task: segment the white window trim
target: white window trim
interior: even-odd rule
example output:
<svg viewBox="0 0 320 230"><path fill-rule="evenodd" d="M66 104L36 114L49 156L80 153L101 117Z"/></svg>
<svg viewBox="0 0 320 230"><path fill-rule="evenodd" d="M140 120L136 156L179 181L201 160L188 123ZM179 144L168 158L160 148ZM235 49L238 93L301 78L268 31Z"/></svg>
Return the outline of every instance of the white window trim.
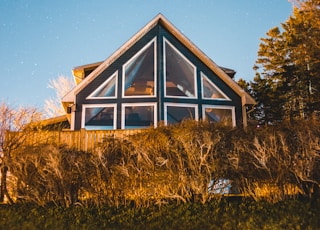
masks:
<svg viewBox="0 0 320 230"><path fill-rule="evenodd" d="M126 107L137 106L153 106L154 108L154 128L158 127L157 126L157 104L156 102L152 103L144 102L146 103L122 103L121 112L121 129L125 129L125 109Z"/></svg>
<svg viewBox="0 0 320 230"><path fill-rule="evenodd" d="M205 110L206 108L219 109L227 109L231 110L232 116L232 127L236 127L236 123L235 108L234 106L230 106L218 105L202 105L202 112L203 120L207 119L205 117Z"/></svg>
<svg viewBox="0 0 320 230"><path fill-rule="evenodd" d="M212 82L202 71L201 73L201 93L202 99L214 100L227 101L231 101L231 100L223 91L222 92L218 86L217 88L217 85ZM214 98L204 97L204 87L203 89L204 85L203 80L204 78L220 93L222 94L224 98Z"/></svg>
<svg viewBox="0 0 320 230"><path fill-rule="evenodd" d="M190 99L194 99L198 98L197 91L197 67L188 59L171 43L164 37L163 38L163 57L164 81L164 93L165 97L170 98L177 98ZM166 84L166 56L165 47L166 43L172 47L182 58L194 68L194 86L195 96L193 97L181 96L177 96L167 95Z"/></svg>
<svg viewBox="0 0 320 230"><path fill-rule="evenodd" d="M156 38L155 36L152 40L141 49L122 66L122 98L152 98L156 97L157 93L157 70L157 45ZM154 90L153 95L149 96L150 95L141 95L129 96L125 96L125 70L127 65L135 58L143 52L152 45L153 42L154 52Z"/></svg>
<svg viewBox="0 0 320 230"><path fill-rule="evenodd" d="M118 71L117 71L114 73L106 80L95 90L85 99L112 99L117 98L118 84ZM94 95L104 87L105 87L105 85L109 83L114 76L115 78L115 96L101 97L96 97L92 95Z"/></svg>
<svg viewBox="0 0 320 230"><path fill-rule="evenodd" d="M164 103L164 121L166 126L168 124L167 119L167 114L168 106L177 107L185 107L194 108L195 110L195 120L198 121L199 119L198 109L198 105L196 104L179 103Z"/></svg>
<svg viewBox="0 0 320 230"><path fill-rule="evenodd" d="M85 112L86 108L108 108L113 107L114 109L114 114L113 125L113 129L116 129L117 123L117 104L83 104L82 107L82 111L81 124L81 128L85 128Z"/></svg>

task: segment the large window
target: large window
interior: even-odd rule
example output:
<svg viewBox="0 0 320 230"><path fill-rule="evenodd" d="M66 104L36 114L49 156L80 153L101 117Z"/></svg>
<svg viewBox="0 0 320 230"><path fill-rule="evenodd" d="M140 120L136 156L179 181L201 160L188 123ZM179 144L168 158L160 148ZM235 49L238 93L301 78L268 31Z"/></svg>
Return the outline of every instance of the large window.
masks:
<svg viewBox="0 0 320 230"><path fill-rule="evenodd" d="M195 98L197 97L196 82L196 67L185 57L169 42L165 38L164 40L165 63L164 67L165 85L166 85L165 90L165 96L170 97L180 97Z"/></svg>
<svg viewBox="0 0 320 230"><path fill-rule="evenodd" d="M141 103L133 104L130 103L126 104L122 104L122 129L135 129L148 127L152 126L156 127L157 123L156 111L156 103Z"/></svg>
<svg viewBox="0 0 320 230"><path fill-rule="evenodd" d="M235 115L235 108L232 106L223 106L207 105L203 105L203 119L209 121L209 122L218 123L218 122L228 126L234 127L236 126Z"/></svg>
<svg viewBox="0 0 320 230"><path fill-rule="evenodd" d="M116 129L116 104L110 104L106 105L102 104L104 105L83 105L82 120L82 128L84 128L88 130L107 130Z"/></svg>
<svg viewBox="0 0 320 230"><path fill-rule="evenodd" d="M156 51L155 39L154 39L149 43L141 50L126 63L123 67L123 74L124 78L123 83L123 97L146 97L155 96L156 86L156 79L155 75L156 71Z"/></svg>
<svg viewBox="0 0 320 230"><path fill-rule="evenodd" d="M168 124L174 124L182 121L186 119L189 119L198 120L198 114L197 105L193 104L185 104L169 103L165 103L165 123Z"/></svg>
<svg viewBox="0 0 320 230"><path fill-rule="evenodd" d="M110 77L102 84L91 94L88 97L88 99L103 99L112 98L116 98L117 94L117 86L118 72L116 72Z"/></svg>

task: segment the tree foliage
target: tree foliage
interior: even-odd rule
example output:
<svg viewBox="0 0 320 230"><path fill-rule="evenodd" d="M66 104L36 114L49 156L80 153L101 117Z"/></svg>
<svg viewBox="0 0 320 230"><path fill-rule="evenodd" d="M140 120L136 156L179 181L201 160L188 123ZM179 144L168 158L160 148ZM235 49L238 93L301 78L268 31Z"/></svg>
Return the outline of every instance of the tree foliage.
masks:
<svg viewBox="0 0 320 230"><path fill-rule="evenodd" d="M285 23L281 24L281 28L277 27L271 29L266 33L266 37L261 39L261 41L258 52L258 58L254 67L256 71L256 76L250 85L253 95L258 102L255 110L256 118L263 123L273 123L277 121L303 119L307 119L320 112L320 39L320 0L308 0L306 1L295 1L293 13Z"/></svg>
<svg viewBox="0 0 320 230"><path fill-rule="evenodd" d="M55 97L50 98L46 100L45 99L45 104L44 108L45 114L49 117L53 117L65 114L64 108L63 107L61 103L61 100L75 85L74 81L66 76L61 75L56 79L51 79L49 82L48 87L54 90L56 94Z"/></svg>
<svg viewBox="0 0 320 230"><path fill-rule="evenodd" d="M8 165L10 164L12 151L16 149L22 145L27 135L34 129L33 125L38 121L41 120L42 115L35 108L31 107L22 107L16 108L4 102L0 102L0 172L0 202L3 202L5 195L9 201L12 202L7 189L6 185L7 177L7 173L9 169ZM7 131L20 132L20 135L17 135L9 137L7 134Z"/></svg>

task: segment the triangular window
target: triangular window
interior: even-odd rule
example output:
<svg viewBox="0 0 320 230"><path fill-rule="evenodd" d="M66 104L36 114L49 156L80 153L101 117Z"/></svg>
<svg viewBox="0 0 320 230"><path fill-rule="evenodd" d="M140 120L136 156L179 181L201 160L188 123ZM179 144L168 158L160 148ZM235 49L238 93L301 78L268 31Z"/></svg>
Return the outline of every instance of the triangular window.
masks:
<svg viewBox="0 0 320 230"><path fill-rule="evenodd" d="M146 97L155 96L155 82L156 64L155 49L156 51L155 43L156 39L154 39L150 42L143 48L134 56L123 66L123 97Z"/></svg>
<svg viewBox="0 0 320 230"><path fill-rule="evenodd" d="M164 38L165 63L164 67L165 71L165 96L170 97L180 97L195 98L197 97L196 82L196 67L180 52L169 42Z"/></svg>
<svg viewBox="0 0 320 230"><path fill-rule="evenodd" d="M117 84L118 72L116 72L110 77L102 84L91 94L88 97L88 99L100 99L111 98L115 98L117 94Z"/></svg>
<svg viewBox="0 0 320 230"><path fill-rule="evenodd" d="M212 81L208 79L209 78L202 73L201 73L202 91L202 98L205 99L224 100L230 100L230 98L225 95Z"/></svg>

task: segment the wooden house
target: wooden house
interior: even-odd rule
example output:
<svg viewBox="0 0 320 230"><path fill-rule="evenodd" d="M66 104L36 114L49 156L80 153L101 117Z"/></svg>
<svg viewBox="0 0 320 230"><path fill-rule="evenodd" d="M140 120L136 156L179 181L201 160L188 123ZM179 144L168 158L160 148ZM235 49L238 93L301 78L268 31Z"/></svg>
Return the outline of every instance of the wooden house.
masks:
<svg viewBox="0 0 320 230"><path fill-rule="evenodd" d="M168 124L173 124L184 119L207 120L211 122L223 122L231 126L247 126L246 105L255 104L254 99L238 86L232 78L236 71L220 67L207 56L160 13L109 57L104 61L80 66L73 69L73 73L77 86L66 95L62 100L71 129L76 130L84 129L91 130L139 129L152 126L156 127L161 122Z"/></svg>

